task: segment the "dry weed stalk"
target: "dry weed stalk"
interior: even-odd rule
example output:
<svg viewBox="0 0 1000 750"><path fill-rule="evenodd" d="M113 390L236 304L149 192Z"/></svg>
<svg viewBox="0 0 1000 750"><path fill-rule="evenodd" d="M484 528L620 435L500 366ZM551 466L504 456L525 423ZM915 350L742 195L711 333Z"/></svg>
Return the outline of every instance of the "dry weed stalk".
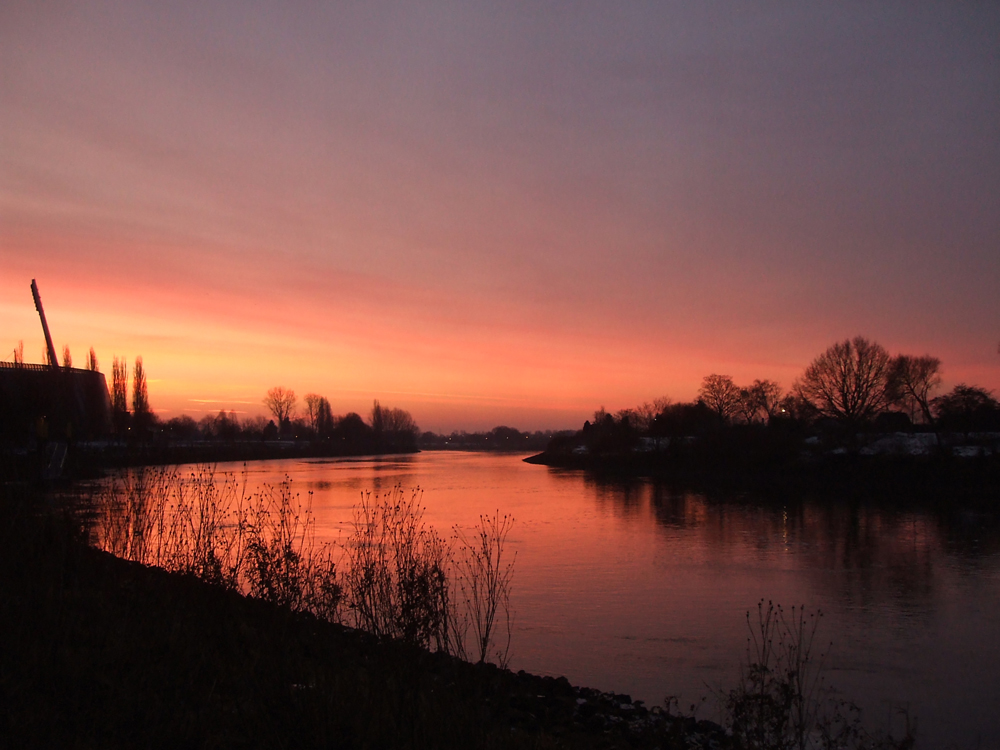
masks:
<svg viewBox="0 0 1000 750"><path fill-rule="evenodd" d="M245 474L240 482L233 473L219 474L210 466L184 476L175 469L142 467L115 475L97 496L96 546L122 558L196 576L208 582L301 611L309 611L328 620L339 621L341 599L335 560L329 545L316 546L310 500L304 503L292 492L289 478L276 487L266 486L248 495Z"/></svg>
<svg viewBox="0 0 1000 750"><path fill-rule="evenodd" d="M899 741L889 735L873 734L862 726L860 709L855 705L833 697L824 680L825 661L830 649L814 653L815 640L822 612L808 613L804 607L792 607L790 614L779 605L761 600L758 604L757 622L753 624L748 611L747 623L750 634L747 647L747 662L741 666L739 683L736 688L723 695L735 748L750 750L787 750L861 748L872 750L906 749L914 742L908 721L905 736Z"/></svg>
<svg viewBox="0 0 1000 750"><path fill-rule="evenodd" d="M502 668L509 660L512 622L511 583L516 556L505 555L505 545L514 520L506 515L484 516L468 536L456 527L457 551L425 523L420 488L407 492L400 485L381 495L365 492L354 509L353 530L339 561L332 544L317 545L310 492L304 501L292 491L291 479L248 493L245 479L204 466L185 476L173 468L139 468L114 476L98 496L96 546L126 559L196 576L204 581L339 623L345 606L352 625L380 637L397 639L483 663L493 657ZM467 650L466 635L475 637Z"/></svg>
<svg viewBox="0 0 1000 750"><path fill-rule="evenodd" d="M399 639L440 650L451 651L451 611L446 568L449 550L435 531L423 522L422 492L417 488L407 495L400 485L381 495L364 492L354 511L353 532L345 549L346 561L344 580L347 607L352 613L355 625L380 637Z"/></svg>
<svg viewBox="0 0 1000 750"><path fill-rule="evenodd" d="M479 663L486 662L491 655L495 655L499 666L505 669L509 660L512 626L512 612L510 604L511 586L516 553L508 559L504 554L506 542L514 520L511 516L497 512L490 516L482 516L472 535L467 535L456 525L455 532L459 545L454 563L458 585L464 607L463 625L470 626L475 637L475 647ZM501 643L495 643L499 634Z"/></svg>

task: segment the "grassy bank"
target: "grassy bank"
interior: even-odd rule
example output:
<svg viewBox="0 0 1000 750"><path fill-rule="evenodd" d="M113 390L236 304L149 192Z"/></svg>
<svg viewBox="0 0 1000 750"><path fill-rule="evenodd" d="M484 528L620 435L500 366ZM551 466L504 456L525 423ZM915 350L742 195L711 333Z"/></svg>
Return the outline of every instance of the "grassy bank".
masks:
<svg viewBox="0 0 1000 750"><path fill-rule="evenodd" d="M10 747L269 747L448 748L667 747L721 736L717 728L630 704L629 698L571 687L568 682L469 664L453 657L386 640L211 585L195 578L121 560L86 545L78 522L65 513L41 509L42 499L24 486L7 485L0 506L0 672L0 743Z"/></svg>
<svg viewBox="0 0 1000 750"><path fill-rule="evenodd" d="M728 729L613 694L570 685L564 678L541 677L456 658L448 648L422 649L433 640L402 630L380 636L338 624L336 610L312 596L335 569L319 565L307 546L284 541L308 538L308 529L285 492L240 498L236 506L250 511L223 533L217 512L232 484L209 475L176 481L155 470L150 485L122 485L96 522L106 546L139 560L161 559L174 573L94 549L94 534L79 517L23 484L3 484L0 508L0 745L12 747L71 747L602 748L778 748L809 747L908 748L910 744L868 734L846 704L818 702L811 644L815 631L804 632L801 612L787 621L769 611L758 642L778 645L748 656L741 683L721 697L730 718ZM348 608L358 606L350 575L344 575L342 595ZM295 587L263 585L276 571ZM399 510L407 501L394 492L384 507ZM155 498L166 487L173 499L158 506ZM395 514L386 529L408 528ZM237 558L252 565L230 565Z"/></svg>

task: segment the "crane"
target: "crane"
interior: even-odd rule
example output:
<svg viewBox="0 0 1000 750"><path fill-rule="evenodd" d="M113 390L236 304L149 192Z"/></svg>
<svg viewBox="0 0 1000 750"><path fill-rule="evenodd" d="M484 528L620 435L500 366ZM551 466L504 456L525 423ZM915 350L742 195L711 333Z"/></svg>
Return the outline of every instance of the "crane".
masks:
<svg viewBox="0 0 1000 750"><path fill-rule="evenodd" d="M43 308L37 285L35 279L32 279L31 285L31 289L36 309L40 317L45 338L49 359L50 366L54 369L58 369L58 359L52 341Z"/></svg>

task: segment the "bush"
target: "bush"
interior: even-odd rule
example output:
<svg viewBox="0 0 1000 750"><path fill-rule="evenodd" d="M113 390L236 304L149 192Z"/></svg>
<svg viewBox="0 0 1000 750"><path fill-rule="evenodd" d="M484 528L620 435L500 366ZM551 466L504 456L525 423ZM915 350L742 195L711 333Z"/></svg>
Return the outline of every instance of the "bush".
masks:
<svg viewBox="0 0 1000 750"><path fill-rule="evenodd" d="M340 622L346 613L350 624L375 635L484 662L493 657L501 667L506 666L510 651L511 625L510 586L515 558L503 553L514 520L508 516L484 516L468 537L455 527L456 550L423 521L422 491L397 487L381 495L365 492L354 510L353 533L339 552L332 544L316 544L310 494L304 502L292 491L290 479L248 494L245 481L232 474L218 474L209 466L183 476L176 469L143 467L118 473L97 493L92 534L97 547L124 559L191 575L212 584L297 611L305 611L329 622ZM470 633L475 641L467 650L465 639Z"/></svg>
<svg viewBox="0 0 1000 750"><path fill-rule="evenodd" d="M232 474L217 475L209 466L185 476L173 468L141 467L114 475L96 496L93 536L96 547L125 559L195 576L207 582L299 611L308 611L330 621L339 621L341 593L332 546L315 544L314 521L309 502L293 495L289 478L276 487L266 486L248 495L245 483Z"/></svg>
<svg viewBox="0 0 1000 750"><path fill-rule="evenodd" d="M750 750L803 750L807 748L866 748L903 749L912 747L914 740L908 729L902 740L872 734L862 727L860 711L854 704L833 699L824 681L825 660L829 652L814 652L816 634L822 617L822 612L807 613L804 607L793 607L789 614L779 605L760 600L757 623L752 623L749 611L746 616L749 631L746 662L742 665L738 686L723 696L735 748Z"/></svg>
<svg viewBox="0 0 1000 750"><path fill-rule="evenodd" d="M346 560L345 580L346 603L356 626L380 637L398 639L428 648L451 650L450 599L446 569L448 557L448 548L434 530L423 523L422 492L418 489L407 495L399 485L389 492L379 496L365 491L354 511L353 532L345 548Z"/></svg>

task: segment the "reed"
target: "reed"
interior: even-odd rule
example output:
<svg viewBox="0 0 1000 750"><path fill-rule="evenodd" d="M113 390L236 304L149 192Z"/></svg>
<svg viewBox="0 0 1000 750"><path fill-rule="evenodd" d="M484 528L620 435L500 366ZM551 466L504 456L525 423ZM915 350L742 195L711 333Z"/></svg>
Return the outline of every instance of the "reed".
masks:
<svg viewBox="0 0 1000 750"><path fill-rule="evenodd" d="M747 611L748 638L746 655L736 687L722 695L734 746L738 750L838 750L844 748L875 750L905 750L915 743L908 720L904 737L898 740L887 734L872 732L862 724L860 709L851 702L836 698L825 682L825 667L831 643L824 650L818 647L816 638L823 612L808 612L804 606L786 610L778 604L758 602L756 622Z"/></svg>
<svg viewBox="0 0 1000 750"><path fill-rule="evenodd" d="M316 544L310 493L305 500L292 491L291 480L286 477L278 486L265 485L248 493L245 474L217 473L214 468L206 465L184 475L174 468L145 466L116 473L95 496L93 545L123 559L194 576L206 582L297 611L307 611L333 623L340 620L341 592L335 554L330 544Z"/></svg>
<svg viewBox="0 0 1000 750"><path fill-rule="evenodd" d="M407 492L400 485L383 494L364 492L354 509L351 534L344 544L317 543L310 492L304 499L292 489L291 479L248 491L246 478L204 466L185 474L174 468L144 467L122 471L110 479L95 496L93 541L96 547L124 559L194 576L206 582L297 611L309 612L326 621L348 624L383 639L396 640L483 663L494 659L502 668L508 664L511 644L512 614L510 594L515 558L504 552L514 519L505 515L481 516L479 524L467 533L457 528L451 543L424 522L423 494L419 488Z"/></svg>

